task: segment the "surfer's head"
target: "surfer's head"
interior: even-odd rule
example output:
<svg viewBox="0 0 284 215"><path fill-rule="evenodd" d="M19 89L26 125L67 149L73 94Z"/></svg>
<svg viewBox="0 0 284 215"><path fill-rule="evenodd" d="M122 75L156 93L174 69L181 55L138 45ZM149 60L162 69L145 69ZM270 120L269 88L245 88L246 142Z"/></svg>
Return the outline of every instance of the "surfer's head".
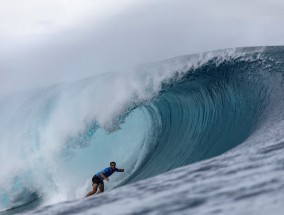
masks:
<svg viewBox="0 0 284 215"><path fill-rule="evenodd" d="M116 162L112 161L111 163L110 161L110 166L113 170L116 166Z"/></svg>

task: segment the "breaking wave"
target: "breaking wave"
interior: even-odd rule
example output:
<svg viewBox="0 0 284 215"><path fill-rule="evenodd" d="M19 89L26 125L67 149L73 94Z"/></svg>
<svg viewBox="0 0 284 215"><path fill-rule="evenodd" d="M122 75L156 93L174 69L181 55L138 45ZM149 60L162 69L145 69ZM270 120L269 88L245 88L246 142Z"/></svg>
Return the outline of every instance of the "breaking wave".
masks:
<svg viewBox="0 0 284 215"><path fill-rule="evenodd" d="M90 179L94 173L108 165L112 159L127 170L124 174L115 174L107 185L109 189L166 172L172 169L219 155L242 143L265 122L277 117L277 112L270 111L280 105L279 97L283 92L283 65L284 47L260 47L231 49L173 58L162 62L140 66L133 72L110 74L93 77L70 84L57 85L21 93L0 99L0 210L5 210L25 205L35 201L39 204L51 204L84 196L90 187Z"/></svg>

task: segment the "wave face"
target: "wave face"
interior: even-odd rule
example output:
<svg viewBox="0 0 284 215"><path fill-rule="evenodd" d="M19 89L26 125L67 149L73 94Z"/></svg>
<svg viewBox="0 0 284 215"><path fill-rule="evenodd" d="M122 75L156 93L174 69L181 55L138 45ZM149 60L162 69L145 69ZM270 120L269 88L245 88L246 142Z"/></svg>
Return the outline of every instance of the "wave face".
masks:
<svg viewBox="0 0 284 215"><path fill-rule="evenodd" d="M109 189L157 175L182 166L217 156L233 148L247 140L268 122L272 124L279 120L278 113L283 107L280 99L283 95L283 65L284 47L260 47L232 49L174 58L158 63L141 66L134 72L126 72L122 74L108 74L83 80L70 84L58 85L23 93L0 99L0 173L0 210L5 210L25 205L31 202L37 201L44 205L77 198L85 195L91 184L90 180L94 173L108 165L112 159L127 170L124 174L116 174L111 178L113 182L106 185Z"/></svg>

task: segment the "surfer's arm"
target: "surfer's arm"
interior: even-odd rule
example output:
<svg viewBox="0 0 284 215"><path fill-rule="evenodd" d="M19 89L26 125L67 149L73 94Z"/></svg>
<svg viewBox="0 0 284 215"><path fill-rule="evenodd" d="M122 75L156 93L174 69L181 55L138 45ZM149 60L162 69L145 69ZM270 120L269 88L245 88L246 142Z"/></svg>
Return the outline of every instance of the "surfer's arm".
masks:
<svg viewBox="0 0 284 215"><path fill-rule="evenodd" d="M115 171L118 172L124 172L124 169L121 169L115 168Z"/></svg>
<svg viewBox="0 0 284 215"><path fill-rule="evenodd" d="M102 173L104 173L103 171L100 175L101 177L107 181L109 181L109 179Z"/></svg>

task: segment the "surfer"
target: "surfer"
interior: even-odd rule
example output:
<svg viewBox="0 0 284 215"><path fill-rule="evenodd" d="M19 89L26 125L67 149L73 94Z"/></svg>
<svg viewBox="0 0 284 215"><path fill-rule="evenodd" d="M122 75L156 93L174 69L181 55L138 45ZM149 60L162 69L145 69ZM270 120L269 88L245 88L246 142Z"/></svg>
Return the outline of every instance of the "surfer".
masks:
<svg viewBox="0 0 284 215"><path fill-rule="evenodd" d="M108 167L101 171L96 173L93 177L92 179L93 187L93 191L90 192L85 196L88 197L92 195L96 194L97 190L98 186L99 187L99 191L97 194L104 192L104 184L103 180L105 180L108 182L109 182L109 178L108 177L112 175L115 172L124 172L124 169L120 169L116 168L116 163L112 161L111 163L110 161L110 167Z"/></svg>

